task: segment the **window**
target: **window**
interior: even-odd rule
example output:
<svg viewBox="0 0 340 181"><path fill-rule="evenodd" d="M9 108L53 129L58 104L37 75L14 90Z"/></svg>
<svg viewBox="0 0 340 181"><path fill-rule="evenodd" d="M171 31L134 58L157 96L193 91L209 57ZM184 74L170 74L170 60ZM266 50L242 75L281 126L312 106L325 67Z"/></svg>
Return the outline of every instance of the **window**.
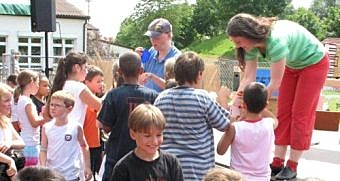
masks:
<svg viewBox="0 0 340 181"><path fill-rule="evenodd" d="M6 43L6 37L1 37L0 35L0 54L2 57L2 54L6 53L6 45L7 41Z"/></svg>
<svg viewBox="0 0 340 181"><path fill-rule="evenodd" d="M70 39L62 38L63 39L58 38L54 38L53 41L53 56L56 57L54 61L54 63L57 63L58 58L66 55L69 51L73 50L75 45L74 44L75 40L74 39Z"/></svg>
<svg viewBox="0 0 340 181"><path fill-rule="evenodd" d="M74 39L65 39L55 38L53 41L53 55L56 56L65 56L68 52L74 48Z"/></svg>
<svg viewBox="0 0 340 181"><path fill-rule="evenodd" d="M0 63L4 62L2 60L3 57L2 56L5 52L6 54L6 45L7 41L6 43L6 37L2 36L0 36Z"/></svg>
<svg viewBox="0 0 340 181"><path fill-rule="evenodd" d="M18 42L21 43L28 43L28 38L19 38Z"/></svg>
<svg viewBox="0 0 340 181"><path fill-rule="evenodd" d="M43 67L43 64L41 59L42 47L43 46L41 37L20 37L18 38L18 42L19 44L18 49L21 55L19 61L20 67L25 68L31 68L35 70L41 71Z"/></svg>

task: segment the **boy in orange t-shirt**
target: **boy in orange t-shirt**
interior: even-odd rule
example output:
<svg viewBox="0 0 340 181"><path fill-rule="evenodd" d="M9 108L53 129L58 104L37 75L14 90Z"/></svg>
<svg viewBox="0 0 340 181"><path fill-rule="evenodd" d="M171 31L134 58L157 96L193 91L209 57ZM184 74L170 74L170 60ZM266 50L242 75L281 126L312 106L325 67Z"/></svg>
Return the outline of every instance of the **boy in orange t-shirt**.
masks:
<svg viewBox="0 0 340 181"><path fill-rule="evenodd" d="M100 142L100 131L98 127L96 126L97 114L98 110L93 109L88 107L86 113L84 125L84 133L87 143L88 143L90 152L91 170L92 171L94 180L96 181L95 176L97 172L98 174L102 159L102 148ZM104 90L104 76L102 71L99 67L93 66L88 67L88 72L85 79L85 83L90 90L95 94L98 95L98 94L102 94Z"/></svg>

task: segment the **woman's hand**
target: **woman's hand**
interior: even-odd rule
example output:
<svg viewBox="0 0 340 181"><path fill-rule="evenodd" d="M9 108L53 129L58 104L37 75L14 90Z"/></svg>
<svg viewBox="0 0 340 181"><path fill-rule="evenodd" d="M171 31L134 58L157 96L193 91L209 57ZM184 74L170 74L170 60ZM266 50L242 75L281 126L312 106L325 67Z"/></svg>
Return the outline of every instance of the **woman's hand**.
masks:
<svg viewBox="0 0 340 181"><path fill-rule="evenodd" d="M286 61L284 60L286 59L283 59L271 64L271 78L269 83L267 87L268 93L268 99L270 98L273 93L273 92L279 88L284 74Z"/></svg>

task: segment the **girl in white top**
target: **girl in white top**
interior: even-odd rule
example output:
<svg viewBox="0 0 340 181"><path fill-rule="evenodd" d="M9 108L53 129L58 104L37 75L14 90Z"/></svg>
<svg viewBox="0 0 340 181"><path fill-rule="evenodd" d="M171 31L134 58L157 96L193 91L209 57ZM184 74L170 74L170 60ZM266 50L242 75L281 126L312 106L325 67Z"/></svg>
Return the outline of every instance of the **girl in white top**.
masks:
<svg viewBox="0 0 340 181"><path fill-rule="evenodd" d="M85 120L87 105L96 110L99 110L101 106L102 100L93 94L87 86L83 83L82 83L85 79L87 72L87 66L88 58L85 54L71 51L67 54L65 58L61 58L58 62L58 66L51 90L50 95L59 90L67 90L72 94L75 99L75 104L73 110L69 114L69 120L78 122L82 127ZM44 117L51 117L49 113L49 104L50 100L47 101L46 111L43 111ZM81 173L80 179L81 181L85 180Z"/></svg>
<svg viewBox="0 0 340 181"><path fill-rule="evenodd" d="M22 139L19 135L15 130L11 123L9 118L7 117L10 113L11 109L12 89L8 86L2 83L0 83L0 162L8 164L9 167L6 172L9 177L11 177L15 175L17 171L16 167L15 166L14 160L4 154L6 151L12 148L17 149L21 149L24 147L24 143Z"/></svg>
<svg viewBox="0 0 340 181"><path fill-rule="evenodd" d="M50 94L50 95L59 90L66 90L70 92L74 96L75 100L75 104L73 109L69 115L70 120L79 122L83 127L87 105L94 109L99 110L101 106L101 99L95 96L89 89L86 85L82 83L85 79L87 72L87 64L88 58L85 54L73 52L71 52L66 55L66 57L59 60L57 69ZM47 112L49 111L48 106L45 111Z"/></svg>
<svg viewBox="0 0 340 181"><path fill-rule="evenodd" d="M268 94L266 87L261 83L254 82L245 87L243 95L243 101L240 121L233 122L224 134L218 144L217 150L218 154L223 154L227 151L229 146L231 145L231 162L230 164L231 168L242 173L246 178L246 180L259 181L270 181L271 171L269 166L271 159L271 154L274 143L274 130L277 124L277 120L275 116L265 108L267 104Z"/></svg>
<svg viewBox="0 0 340 181"><path fill-rule="evenodd" d="M92 176L90 166L90 158L89 149L84 136L83 130L80 123L70 120L69 114L72 110L75 102L75 100L71 93L63 90L61 90L52 94L50 104L50 113L54 119L43 126L42 133L42 137L40 157L40 166L46 166L59 172L68 180L77 180L82 177L81 175L81 165L80 154L83 153L85 180L89 180Z"/></svg>
<svg viewBox="0 0 340 181"><path fill-rule="evenodd" d="M26 145L24 149L25 161L25 166L37 165L38 163L39 150L40 134L40 126L45 122L43 117L39 116L36 110L36 107L29 96L36 94L39 88L39 78L38 73L30 70L24 70L19 73L17 80L18 82L18 87L20 94L17 105L18 115L17 115L20 125L21 131L21 135Z"/></svg>

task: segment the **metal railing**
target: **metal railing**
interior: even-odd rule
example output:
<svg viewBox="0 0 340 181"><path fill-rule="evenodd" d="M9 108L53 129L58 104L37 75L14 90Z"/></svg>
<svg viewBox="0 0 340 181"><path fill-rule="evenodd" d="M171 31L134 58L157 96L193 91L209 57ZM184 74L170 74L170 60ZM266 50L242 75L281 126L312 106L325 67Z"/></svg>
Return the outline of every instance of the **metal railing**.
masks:
<svg viewBox="0 0 340 181"><path fill-rule="evenodd" d="M12 74L15 74L14 69L15 64L19 64L20 71L26 69L28 69L43 73L45 73L45 57L43 56L34 56L20 55L17 59L14 54L3 54L0 59L0 80L1 82L5 82L8 76ZM55 73L55 72L57 65L57 61L62 57L60 56L50 56L49 58L48 56L49 68L49 80L53 80ZM17 61L19 62L14 62Z"/></svg>
<svg viewBox="0 0 340 181"><path fill-rule="evenodd" d="M238 66L239 65L237 60L233 60L229 59L219 58L217 62L215 63L218 65L220 78L220 85L222 86L226 86L235 91L236 91L239 85L240 80L241 76L241 72ZM265 69L269 68L270 67L270 63L266 62L258 62L258 68ZM258 77L257 76L257 80L262 78Z"/></svg>

